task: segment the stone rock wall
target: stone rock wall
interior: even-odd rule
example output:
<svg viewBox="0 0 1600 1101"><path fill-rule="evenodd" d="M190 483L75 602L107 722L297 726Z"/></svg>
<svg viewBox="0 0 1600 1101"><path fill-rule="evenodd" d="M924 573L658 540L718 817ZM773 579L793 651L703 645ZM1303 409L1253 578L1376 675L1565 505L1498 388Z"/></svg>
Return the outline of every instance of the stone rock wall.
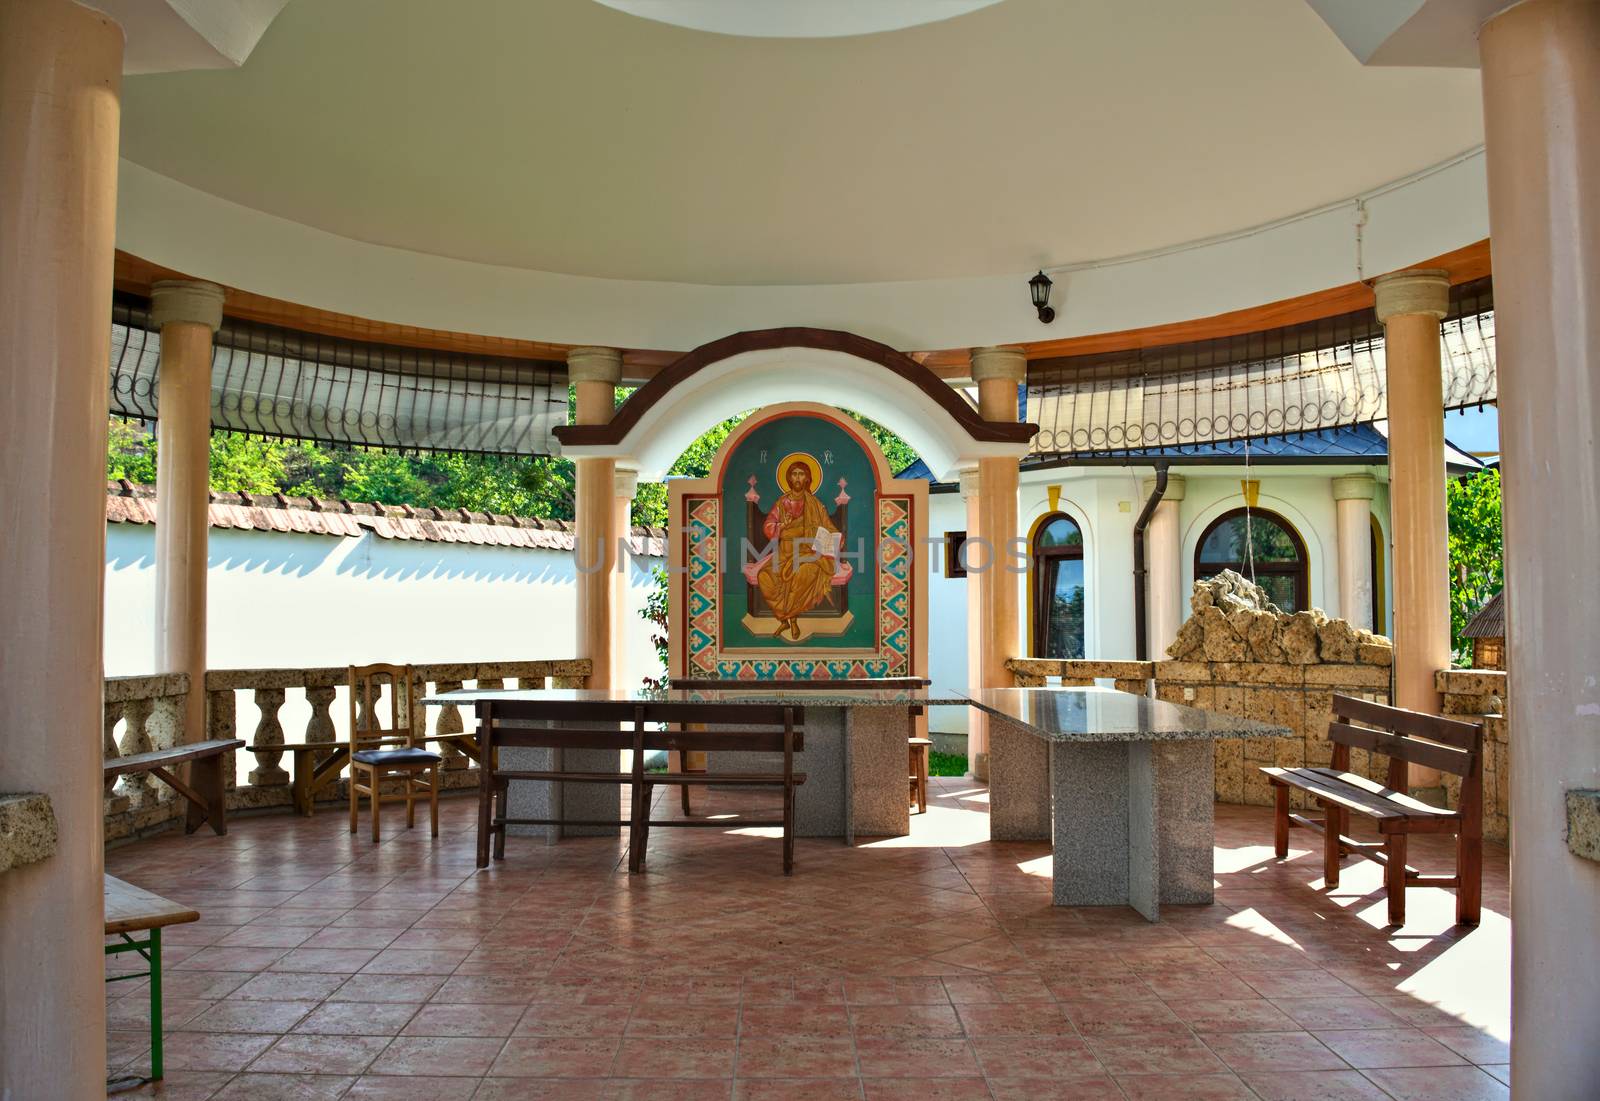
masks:
<svg viewBox="0 0 1600 1101"><path fill-rule="evenodd" d="M1272 805L1274 795L1261 767L1314 767L1330 765L1332 749L1326 737L1335 692L1388 703L1393 655L1390 640L1315 609L1289 614L1271 604L1263 590L1235 572L1228 571L1194 584L1190 614L1167 653L1170 660L1153 663L1154 694L1158 698L1286 727L1292 732L1276 739L1230 739L1216 742L1216 801L1235 804ZM1354 750L1351 770L1382 780L1387 770L1387 757ZM1292 793L1297 806L1307 805L1302 792Z"/></svg>
<svg viewBox="0 0 1600 1101"><path fill-rule="evenodd" d="M1502 670L1452 669L1436 672L1436 687L1443 697L1445 714L1484 724L1484 835L1487 839L1504 843L1509 841L1509 752L1506 708L1508 703L1507 674ZM1460 778L1445 776L1446 804L1454 809L1459 803Z"/></svg>

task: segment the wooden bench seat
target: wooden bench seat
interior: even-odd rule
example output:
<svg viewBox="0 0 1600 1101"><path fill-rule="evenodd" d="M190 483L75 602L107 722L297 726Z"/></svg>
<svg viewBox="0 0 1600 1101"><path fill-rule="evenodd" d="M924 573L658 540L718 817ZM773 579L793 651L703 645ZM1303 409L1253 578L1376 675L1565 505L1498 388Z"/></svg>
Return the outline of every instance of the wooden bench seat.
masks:
<svg viewBox="0 0 1600 1101"><path fill-rule="evenodd" d="M162 1009L161 929L171 925L197 921L201 917L197 911L112 876L104 875L104 931L106 936L119 936L120 942L104 946L106 956L135 952L148 963L148 971L108 975L108 981L121 981L148 977L150 998L151 1081L160 1081L164 1075ZM145 1079L129 1078L108 1082L108 1092L120 1092L144 1084ZM132 935L141 932L149 933L144 940L137 939Z"/></svg>
<svg viewBox="0 0 1600 1101"><path fill-rule="evenodd" d="M805 774L794 770L794 754L803 749L803 710L797 706L754 702L734 705L674 702L550 701L487 698L478 702L478 757L481 763L477 864L481 868L503 857L508 825L613 825L629 827L629 873L642 872L650 827L718 827L782 826L784 874L793 874L794 790L805 781ZM509 783L515 780L630 785L631 803L628 819L612 821L512 818L507 813ZM653 820L649 815L654 786L687 787L712 785L773 786L783 790L782 819ZM783 770L752 773L645 773L644 754L655 750L773 752L783 754ZM632 750L632 769L627 772L500 769L500 749L509 748Z"/></svg>
<svg viewBox="0 0 1600 1101"><path fill-rule="evenodd" d="M1457 893L1457 923L1476 925L1480 918L1482 871L1482 725L1391 707L1335 693L1329 739L1333 746L1331 768L1262 768L1275 790L1275 853L1281 859L1287 857L1290 828L1308 828L1324 835L1324 882L1328 888L1338 887L1342 857L1353 854L1384 865L1390 925L1404 925L1406 885L1454 887ZM1451 876L1427 876L1406 865L1406 837L1414 833L1451 833L1457 837L1457 872ZM1423 803L1406 792L1410 762L1462 776L1458 809L1452 810ZM1387 785L1348 771L1353 747L1388 755ZM1351 813L1374 819L1383 841L1366 843L1347 835ZM1321 805L1325 815L1319 820L1289 811L1289 790L1303 790Z"/></svg>
<svg viewBox="0 0 1600 1101"><path fill-rule="evenodd" d="M192 833L207 821L218 836L226 833L226 797L227 775L233 763L232 753L246 744L240 739L213 739L108 759L103 761L103 775L108 782L125 775L151 773L168 785L187 801L185 832ZM171 766L189 764L189 776L186 782L171 771Z"/></svg>

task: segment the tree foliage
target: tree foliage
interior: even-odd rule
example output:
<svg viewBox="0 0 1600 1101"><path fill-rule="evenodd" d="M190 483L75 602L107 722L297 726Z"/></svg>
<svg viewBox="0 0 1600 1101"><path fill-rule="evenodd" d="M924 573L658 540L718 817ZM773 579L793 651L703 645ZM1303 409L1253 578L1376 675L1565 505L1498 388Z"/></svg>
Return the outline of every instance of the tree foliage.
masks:
<svg viewBox="0 0 1600 1101"><path fill-rule="evenodd" d="M1503 586L1501 481L1498 469L1489 469L1467 478L1449 480L1447 484L1448 547L1451 581L1450 598L1453 659L1459 665L1471 665L1472 642L1461 635L1466 624Z"/></svg>
<svg viewBox="0 0 1600 1101"><path fill-rule="evenodd" d="M212 491L340 498L383 504L458 509L561 520L573 520L575 470L571 461L553 457L521 458L455 454L422 454L274 439L220 431L211 436L210 481ZM157 442L148 425L113 418L110 423L106 476L148 485L156 481ZM715 425L691 443L669 470L669 477L706 477L719 447L748 414L739 414ZM639 485L631 514L634 524L666 526L668 494L664 482ZM869 420L857 417L884 449L892 470L899 471L918 457L898 436ZM618 390L619 404L632 391Z"/></svg>

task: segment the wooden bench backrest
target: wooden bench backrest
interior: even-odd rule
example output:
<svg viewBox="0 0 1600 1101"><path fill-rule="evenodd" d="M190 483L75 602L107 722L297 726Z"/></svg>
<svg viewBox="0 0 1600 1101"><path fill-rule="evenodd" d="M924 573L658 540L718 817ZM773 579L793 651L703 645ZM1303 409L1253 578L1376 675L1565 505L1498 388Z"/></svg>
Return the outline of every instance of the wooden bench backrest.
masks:
<svg viewBox="0 0 1600 1101"><path fill-rule="evenodd" d="M636 724L644 724L643 747L648 750L728 750L784 752L787 731L794 751L803 749L803 708L788 704L757 702L735 704L679 702L580 702L491 699L479 703L479 720L489 727L493 740L500 744L515 744L515 729L502 729L500 723L534 721L553 724L539 730L541 740L555 736L570 748L611 748L617 745L616 730L633 731ZM702 724L714 729L688 729Z"/></svg>
<svg viewBox="0 0 1600 1101"><path fill-rule="evenodd" d="M1334 721L1330 724L1328 738L1334 745L1334 766L1342 771L1349 768L1349 749L1358 748L1387 755L1390 760L1388 786L1405 791L1406 764L1414 764L1471 779L1481 775L1483 727L1479 724L1393 707L1336 693L1333 697ZM1376 729L1351 725L1362 722Z"/></svg>
<svg viewBox="0 0 1600 1101"><path fill-rule="evenodd" d="M352 752L381 746L414 745L409 719L414 705L413 694L415 678L410 665L376 664L349 667L349 710ZM387 724L381 711L381 697L385 683L389 686Z"/></svg>

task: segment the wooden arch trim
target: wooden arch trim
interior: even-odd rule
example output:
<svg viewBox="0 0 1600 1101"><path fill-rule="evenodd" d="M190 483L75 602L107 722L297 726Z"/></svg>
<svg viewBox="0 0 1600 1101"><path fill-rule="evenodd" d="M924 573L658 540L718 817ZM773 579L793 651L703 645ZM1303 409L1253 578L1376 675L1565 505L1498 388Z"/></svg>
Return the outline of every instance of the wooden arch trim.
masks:
<svg viewBox="0 0 1600 1101"><path fill-rule="evenodd" d="M605 425L568 425L555 427L554 433L564 446L618 446L650 408L702 369L742 353L792 347L842 353L878 365L924 392L952 418L973 440L988 443L1027 444L1038 430L1034 424L987 421L947 384L909 356L886 345L852 333L808 327L790 327L740 332L708 343L682 355L633 393Z"/></svg>

